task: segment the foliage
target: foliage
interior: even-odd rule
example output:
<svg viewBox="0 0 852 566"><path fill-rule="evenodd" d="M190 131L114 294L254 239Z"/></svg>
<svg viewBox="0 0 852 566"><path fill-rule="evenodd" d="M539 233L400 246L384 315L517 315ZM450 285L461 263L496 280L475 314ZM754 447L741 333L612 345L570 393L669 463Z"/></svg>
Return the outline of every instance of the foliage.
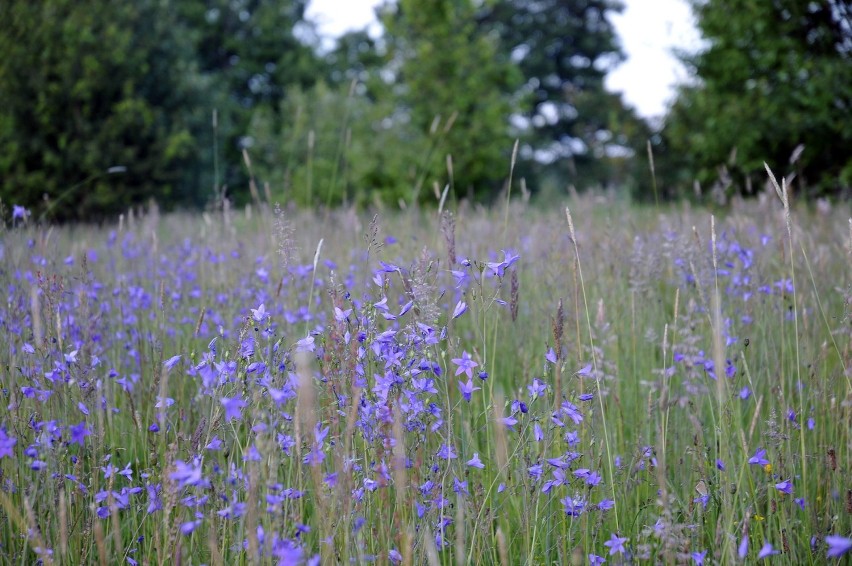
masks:
<svg viewBox="0 0 852 566"><path fill-rule="evenodd" d="M199 126L196 108L203 85L195 73L191 55L169 11L153 0L121 4L102 0L48 0L41 2L11 0L0 5L0 145L0 198L33 207L51 219L90 218L112 214L156 196L165 205L176 202L197 202L198 192L187 176L198 157L195 139ZM109 167L126 166L124 175L108 175Z"/></svg>
<svg viewBox="0 0 852 566"><path fill-rule="evenodd" d="M668 165L670 188L689 186L693 177L706 185L722 177L731 190L742 190L751 180L762 176L764 162L797 175L794 186L803 197L829 193L839 197L852 186L852 109L852 32L848 2L803 2L796 0L710 0L694 4L699 28L709 44L706 50L684 60L693 67L699 81L682 87L666 121L662 139L672 160ZM804 149L794 164L791 159L800 143Z"/></svg>
<svg viewBox="0 0 852 566"><path fill-rule="evenodd" d="M252 145L248 130L254 110L262 112L266 120L274 120L274 128L282 127L282 118L278 112L290 89L310 86L327 71L315 50L319 40L311 26L304 18L307 0L205 0L201 2L190 0L177 0L176 4L182 25L192 42L198 67L211 86L211 98L206 106L217 110L216 144L221 150L222 171L218 182L229 186L229 192L238 197L245 192L247 180L241 152ZM206 151L213 151L213 141L208 135Z"/></svg>
<svg viewBox="0 0 852 566"><path fill-rule="evenodd" d="M283 118L277 130L268 110L255 112L249 135L256 141L251 153L261 183L269 183L273 200L277 202L294 202L305 206L353 204L357 205L408 202L416 188L424 181L429 155L436 143L409 123L391 102L383 98L373 101L362 85L353 84L334 87L321 83L307 90L292 89L278 112Z"/></svg>
<svg viewBox="0 0 852 566"><path fill-rule="evenodd" d="M402 1L384 6L383 19L386 30L385 37L391 57L390 72L394 74L396 88L413 124L424 136L441 132L442 140L437 147L426 186L450 184L455 195L489 199L500 191L507 175L513 141L509 129L509 116L515 110L514 97L520 79L514 67L500 57L496 38L477 26L475 2L468 0L437 0L433 2ZM447 155L452 159L451 176L446 165Z"/></svg>
<svg viewBox="0 0 852 566"><path fill-rule="evenodd" d="M565 186L572 183L580 188L592 186L625 186L643 174L632 168L625 171L624 163L636 163L641 160L629 159L635 154L644 155L644 147L649 134L647 126L621 101L620 96L604 91L605 74L624 58L608 15L624 8L619 0L499 0L484 3L478 18L480 28L499 37L501 55L519 69L524 78L521 112L525 145L520 173L541 182L548 181Z"/></svg>

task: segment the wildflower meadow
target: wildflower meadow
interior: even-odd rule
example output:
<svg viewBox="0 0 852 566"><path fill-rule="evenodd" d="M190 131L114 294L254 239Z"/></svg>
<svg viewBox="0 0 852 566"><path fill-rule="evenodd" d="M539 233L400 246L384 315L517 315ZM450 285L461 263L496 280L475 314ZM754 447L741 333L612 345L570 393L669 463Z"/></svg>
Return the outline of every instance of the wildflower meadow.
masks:
<svg viewBox="0 0 852 566"><path fill-rule="evenodd" d="M440 209L301 211L258 201L244 209L223 208L201 214L130 213L101 226L40 224L21 207L5 212L0 251L0 501L0 564L623 564L848 563L852 550L852 226L848 202L818 208L799 203L771 179L763 195L713 211L683 204L637 207L608 195L574 197L547 209L519 199L487 209L442 202Z"/></svg>

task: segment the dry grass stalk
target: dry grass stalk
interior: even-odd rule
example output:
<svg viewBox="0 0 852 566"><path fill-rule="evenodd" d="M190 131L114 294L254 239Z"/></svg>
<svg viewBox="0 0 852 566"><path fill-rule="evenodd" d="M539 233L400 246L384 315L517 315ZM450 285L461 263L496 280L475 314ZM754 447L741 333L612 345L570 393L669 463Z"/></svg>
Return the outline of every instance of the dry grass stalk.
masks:
<svg viewBox="0 0 852 566"><path fill-rule="evenodd" d="M36 348L40 350L43 346L43 333L38 288L34 286L31 289L30 298L33 334Z"/></svg>
<svg viewBox="0 0 852 566"><path fill-rule="evenodd" d="M96 545L98 550L98 557L100 566L106 566L109 562L106 545L104 532L102 524L99 520L95 520L93 526Z"/></svg>
<svg viewBox="0 0 852 566"><path fill-rule="evenodd" d="M246 528L247 531L249 560L251 564L259 564L261 560L261 552L257 529L259 524L258 509L258 498L259 480L256 462L252 462L249 473L249 481L247 499Z"/></svg>
<svg viewBox="0 0 852 566"><path fill-rule="evenodd" d="M456 264L456 252L455 229L455 218L451 211L444 211L441 215L441 231L446 242L449 266L451 267Z"/></svg>
<svg viewBox="0 0 852 566"><path fill-rule="evenodd" d="M64 558L67 553L68 545L67 505L66 495L64 489L60 489L59 496L59 533L60 537L59 544L59 551L60 557Z"/></svg>
<svg viewBox="0 0 852 566"><path fill-rule="evenodd" d="M563 301L560 297L558 303L555 318L552 319L552 333L554 340L554 349L556 357L556 362L554 365L554 403L557 410L562 398L562 385L561 381L562 375L562 352L564 333L564 312Z"/></svg>
<svg viewBox="0 0 852 566"><path fill-rule="evenodd" d="M498 526L497 528L495 537L497 541L497 545L500 562L501 566L508 566L510 563L508 553L508 549L505 536L503 532L501 527Z"/></svg>
<svg viewBox="0 0 852 566"><path fill-rule="evenodd" d="M519 281L517 273L517 270L512 270L510 278L511 289L510 298L510 310L512 322L516 322L518 316L519 300Z"/></svg>

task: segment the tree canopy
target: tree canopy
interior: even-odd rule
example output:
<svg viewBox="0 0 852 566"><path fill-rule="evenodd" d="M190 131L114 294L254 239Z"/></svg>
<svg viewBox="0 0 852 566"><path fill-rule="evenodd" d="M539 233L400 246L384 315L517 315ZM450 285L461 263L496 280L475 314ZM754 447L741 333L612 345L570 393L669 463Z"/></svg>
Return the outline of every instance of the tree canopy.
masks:
<svg viewBox="0 0 852 566"><path fill-rule="evenodd" d="M40 2L10 0L0 5L0 126L0 174L3 199L32 207L51 218L91 218L119 210L155 195L165 200L198 201L195 189L183 176L197 161L198 110L204 85L195 74L193 59L182 56L187 47L170 13L157 2L146 0L130 3L117 3L104 0L47 0Z"/></svg>
<svg viewBox="0 0 852 566"><path fill-rule="evenodd" d="M823 2L802 2L798 0L711 0L695 4L698 25L709 47L684 60L695 69L696 81L682 87L666 121L662 137L668 152L674 159L668 164L677 177L668 179L672 187L687 186L691 177L707 185L721 178L728 191L747 187L749 178L764 178L763 163L796 176L793 187L807 195L838 194L852 186L852 89L852 8L846 3L834 0Z"/></svg>
<svg viewBox="0 0 852 566"><path fill-rule="evenodd" d="M608 15L621 11L624 5L618 0L498 0L485 3L479 18L479 25L499 37L503 56L517 66L524 77L518 111L526 147L523 171L541 181L543 176L558 180L562 185L573 184L579 186L623 184L626 180L619 170L618 161L642 148L649 133L647 126L623 103L619 95L607 92L604 87L604 77L625 58Z"/></svg>
<svg viewBox="0 0 852 566"><path fill-rule="evenodd" d="M61 220L106 218L153 198L166 208L202 206L217 199L248 200L251 184L268 186L273 199L313 205L423 202L449 187L451 197L490 202L505 189L515 140L521 141L514 178L524 177L532 192L563 194L566 188L613 187L645 199L651 195L645 145L650 136L661 163L663 197L682 197L695 181L737 191L762 175L763 161L793 177L794 189L806 195L844 195L852 183L852 63L852 8L838 0L819 3L794 0L696 0L694 7L707 48L686 58L695 80L680 87L661 132L655 134L616 93L605 91L604 78L624 57L609 16L623 9L619 0L387 0L378 10L382 33L351 32L329 45L305 17L308 0L141 0L127 4L98 0L6 0L0 9L0 200L30 208L39 219Z"/></svg>

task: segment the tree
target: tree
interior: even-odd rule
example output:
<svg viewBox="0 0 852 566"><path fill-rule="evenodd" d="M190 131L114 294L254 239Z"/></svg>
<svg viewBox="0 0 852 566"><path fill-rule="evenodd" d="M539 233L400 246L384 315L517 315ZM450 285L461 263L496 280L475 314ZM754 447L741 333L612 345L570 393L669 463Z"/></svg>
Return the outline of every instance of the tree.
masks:
<svg viewBox="0 0 852 566"><path fill-rule="evenodd" d="M452 183L457 194L487 199L499 192L508 173L513 140L509 130L509 118L514 110L513 97L519 85L519 77L508 61L501 60L496 39L476 25L476 9L473 0L436 0L428 2L400 0L394 4L386 4L382 10L390 59L389 71L395 78L396 91L413 124L422 134L440 138L428 169L429 175L425 185ZM452 180L447 172L446 159L448 155L452 157Z"/></svg>
<svg viewBox="0 0 852 566"><path fill-rule="evenodd" d="M307 88L325 73L325 66L314 51L318 41L311 25L305 20L306 0L176 0L179 17L192 42L199 69L211 85L210 108L217 110L217 140L208 137L207 151L214 152L214 145L221 147L222 174L217 182L230 187L229 193L244 191L247 177L241 152L253 144L248 132L254 111L262 111L266 119L274 120L273 129L280 129L282 117L278 111L290 88Z"/></svg>
<svg viewBox="0 0 852 566"><path fill-rule="evenodd" d="M252 154L260 181L269 183L275 201L292 201L304 206L390 203L394 205L401 200L409 202L413 189L421 182L431 142L427 136L405 119L391 98L373 96L359 83L328 87L323 81L308 90L294 89L282 103L281 113L291 117L275 130L265 111L256 113L249 133L257 142Z"/></svg>
<svg viewBox="0 0 852 566"><path fill-rule="evenodd" d="M621 184L629 180L626 175L616 174L637 150L643 151L649 132L647 126L621 101L620 96L604 91L604 76L624 57L607 14L623 9L619 0L496 0L485 4L477 19L482 29L499 37L502 57L518 67L524 77L521 117L526 134L522 174L537 176L540 182L546 177L557 178L562 185L571 183L579 186Z"/></svg>
<svg viewBox="0 0 852 566"><path fill-rule="evenodd" d="M838 194L852 186L852 67L852 6L842 1L808 2L797 0L710 0L694 5L700 29L709 47L684 61L692 66L698 81L681 87L664 125L663 140L669 157L670 184L691 185L691 177L707 185L722 176L731 190L747 188L749 179L765 179L764 161L776 170L798 174L793 187L806 195ZM795 163L790 163L794 153L799 154Z"/></svg>
<svg viewBox="0 0 852 566"><path fill-rule="evenodd" d="M0 144L0 198L35 209L35 213L54 219L91 218L115 213L156 196L164 205L197 200L197 187L186 175L196 157L194 137L200 125L192 109L204 85L197 82L191 55L169 11L153 0L119 3L102 0L8 0L0 4Z"/></svg>

